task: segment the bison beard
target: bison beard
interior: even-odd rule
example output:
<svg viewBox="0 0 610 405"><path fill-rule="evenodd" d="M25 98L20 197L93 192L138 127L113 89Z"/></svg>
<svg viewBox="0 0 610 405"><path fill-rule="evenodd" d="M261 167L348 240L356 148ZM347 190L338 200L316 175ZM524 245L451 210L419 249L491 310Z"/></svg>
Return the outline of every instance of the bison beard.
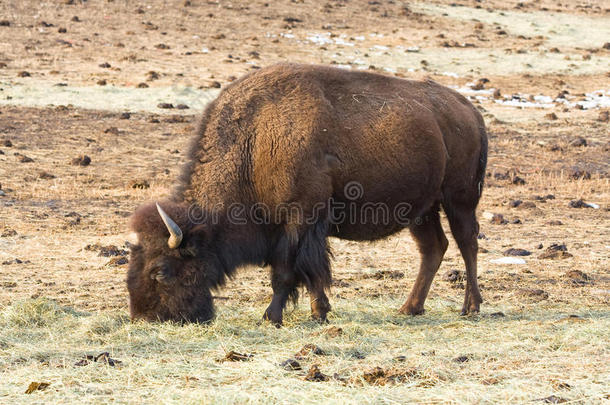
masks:
<svg viewBox="0 0 610 405"><path fill-rule="evenodd" d="M477 312L482 301L477 282L477 223L475 213L483 183L487 153L487 139L482 117L464 97L431 81L411 81L365 72L352 72L321 66L282 64L262 69L233 82L207 107L179 183L170 200L142 205L134 214L130 223L140 242L133 246L127 280L132 318L204 322L214 318L212 291L221 287L237 268L247 265L270 265L273 297L263 317L280 326L286 301L298 299L298 286L305 286L310 294L312 317L324 321L330 306L326 293L331 283L329 236L355 240L376 240L408 227L421 253L420 268L414 286L400 313L423 314L424 302L448 244L442 228L438 211L443 207L466 266L466 291L462 313ZM403 203L409 206L407 217L376 218L367 203L394 213ZM266 208L262 216L247 215L255 205ZM347 191L348 185L359 185L357 196ZM231 210L236 206L241 207L240 216Z"/></svg>

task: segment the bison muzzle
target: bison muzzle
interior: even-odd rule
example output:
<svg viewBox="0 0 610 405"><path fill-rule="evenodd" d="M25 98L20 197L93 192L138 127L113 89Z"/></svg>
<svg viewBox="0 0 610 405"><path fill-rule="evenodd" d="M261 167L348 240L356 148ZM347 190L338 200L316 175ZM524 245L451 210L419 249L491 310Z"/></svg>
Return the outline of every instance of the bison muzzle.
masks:
<svg viewBox="0 0 610 405"><path fill-rule="evenodd" d="M206 322L214 318L213 291L221 287L237 268L248 265L270 266L273 295L264 317L279 326L287 300L296 300L299 286L308 288L313 318L325 320L330 307L326 293L331 283L329 236L361 241L381 239L408 227L422 256L416 281L400 312L414 315L423 313L426 296L448 245L438 214L443 208L466 266L466 284L463 314L477 312L482 299L477 283L478 224L475 213L483 185L487 154L487 138L483 119L473 105L458 93L431 81L411 81L368 72L349 71L321 66L282 64L261 69L230 84L207 106L177 186L170 199L141 206L132 217L131 225L139 240L133 247L127 279L131 316L136 319Z"/></svg>

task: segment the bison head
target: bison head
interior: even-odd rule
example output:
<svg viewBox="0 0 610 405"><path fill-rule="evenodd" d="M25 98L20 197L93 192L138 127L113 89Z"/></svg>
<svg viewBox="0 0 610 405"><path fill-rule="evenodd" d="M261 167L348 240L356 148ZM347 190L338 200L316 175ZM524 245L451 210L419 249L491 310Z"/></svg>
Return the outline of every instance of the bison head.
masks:
<svg viewBox="0 0 610 405"><path fill-rule="evenodd" d="M130 297L130 311L132 319L139 319L185 322L205 322L213 319L214 311L211 289L223 282L222 264L215 253L212 245L214 237L211 227L204 224L195 224L189 220L188 207L177 203L165 202L160 204L148 204L141 207L134 213L131 222L132 230L138 235L138 242L131 247L131 256L127 279L127 285Z"/></svg>

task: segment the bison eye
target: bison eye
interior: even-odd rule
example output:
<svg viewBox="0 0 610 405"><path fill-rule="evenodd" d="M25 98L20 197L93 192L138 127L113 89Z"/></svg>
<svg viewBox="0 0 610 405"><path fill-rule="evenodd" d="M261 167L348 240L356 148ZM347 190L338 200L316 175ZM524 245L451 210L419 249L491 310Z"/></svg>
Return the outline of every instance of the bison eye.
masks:
<svg viewBox="0 0 610 405"><path fill-rule="evenodd" d="M174 279L173 273L168 267L164 266L160 266L151 271L150 276L151 279L158 282L162 284L171 284Z"/></svg>

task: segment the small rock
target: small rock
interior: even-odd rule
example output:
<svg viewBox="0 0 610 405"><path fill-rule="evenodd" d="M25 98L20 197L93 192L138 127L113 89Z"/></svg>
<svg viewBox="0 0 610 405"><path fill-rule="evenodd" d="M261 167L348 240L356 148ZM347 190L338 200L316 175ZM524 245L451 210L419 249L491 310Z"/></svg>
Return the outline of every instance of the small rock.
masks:
<svg viewBox="0 0 610 405"><path fill-rule="evenodd" d="M96 356L90 355L85 356L73 365L80 367L86 366L93 362L105 363L107 365L112 367L120 365L122 361L111 358L109 352L104 352Z"/></svg>
<svg viewBox="0 0 610 405"><path fill-rule="evenodd" d="M14 229L6 228L8 229L4 229L0 235L0 237L9 237L16 236L17 234L17 233Z"/></svg>
<svg viewBox="0 0 610 405"><path fill-rule="evenodd" d="M58 29L58 33L67 33L67 29L65 27L61 27Z"/></svg>
<svg viewBox="0 0 610 405"><path fill-rule="evenodd" d="M137 87L138 88L148 88L149 86L149 85L143 82L142 82L138 84Z"/></svg>
<svg viewBox="0 0 610 405"><path fill-rule="evenodd" d="M11 24L9 20L0 20L0 26L9 27Z"/></svg>
<svg viewBox="0 0 610 405"><path fill-rule="evenodd" d="M597 121L602 122L609 122L610 118L610 114L609 111L600 111L598 116Z"/></svg>
<svg viewBox="0 0 610 405"><path fill-rule="evenodd" d="M495 92L494 90L493 95L494 99L499 99L503 96L501 96L501 92L500 89L495 89Z"/></svg>
<svg viewBox="0 0 610 405"><path fill-rule="evenodd" d="M301 370L302 368L301 364L296 360L292 358L290 358L278 364L283 368L283 369L291 371Z"/></svg>
<svg viewBox="0 0 610 405"><path fill-rule="evenodd" d="M188 105L184 104L178 104L176 107L176 109L183 110L191 108Z"/></svg>
<svg viewBox="0 0 610 405"><path fill-rule="evenodd" d="M607 42L603 44L602 48L606 50L610 50L610 42Z"/></svg>
<svg viewBox="0 0 610 405"><path fill-rule="evenodd" d="M538 401L551 404L556 404L569 402L569 400L553 395L550 396L545 398L542 398L535 400Z"/></svg>
<svg viewBox="0 0 610 405"><path fill-rule="evenodd" d="M537 300L543 300L548 299L549 295L546 291L539 289L535 289L523 288L525 289L521 289L517 290L516 295L521 297L532 298L536 299Z"/></svg>
<svg viewBox="0 0 610 405"><path fill-rule="evenodd" d="M217 81L213 81L210 85L211 88L221 88L221 83Z"/></svg>
<svg viewBox="0 0 610 405"><path fill-rule="evenodd" d="M551 120L557 120L558 118L558 116L553 112L546 114L545 117L546 119Z"/></svg>
<svg viewBox="0 0 610 405"><path fill-rule="evenodd" d="M585 273L579 270L571 270L564 274L572 283L580 286L585 285L591 282L591 277Z"/></svg>
<svg viewBox="0 0 610 405"><path fill-rule="evenodd" d="M563 225L563 222L559 220L552 220L546 223L549 225L555 226L562 225Z"/></svg>
<svg viewBox="0 0 610 405"><path fill-rule="evenodd" d="M122 132L116 127L108 127L110 128L106 128L104 131L105 134L119 135Z"/></svg>
<svg viewBox="0 0 610 405"><path fill-rule="evenodd" d="M472 355L461 355L463 356L459 356L453 359L454 362L458 363L462 363L467 362L472 359Z"/></svg>
<svg viewBox="0 0 610 405"><path fill-rule="evenodd" d="M487 386L491 385L495 385L500 383L502 381L498 378L494 377L491 377L483 379L479 382L483 385L487 385Z"/></svg>
<svg viewBox="0 0 610 405"><path fill-rule="evenodd" d="M576 180L580 179L587 180L591 179L591 174L589 171L582 169L576 168L572 168L569 172L569 177Z"/></svg>
<svg viewBox="0 0 610 405"><path fill-rule="evenodd" d="M167 45L163 43L158 43L160 44L155 45L155 48L159 49L164 50L170 49L171 48Z"/></svg>
<svg viewBox="0 0 610 405"><path fill-rule="evenodd" d="M456 269L452 269L443 274L442 279L442 280L447 282L454 283L460 282L464 280L464 276L462 272L461 271Z"/></svg>
<svg viewBox="0 0 610 405"><path fill-rule="evenodd" d="M404 273L399 271L385 270L381 270L383 271L378 271L372 275L372 278L380 280L389 278L390 279L400 279L405 277Z"/></svg>
<svg viewBox="0 0 610 405"><path fill-rule="evenodd" d="M7 139L3 141L3 145L6 147L12 147L13 145L11 140Z"/></svg>
<svg viewBox="0 0 610 405"><path fill-rule="evenodd" d="M491 224L501 225L502 224L507 224L508 222L503 216L502 214L493 214L493 216L490 221Z"/></svg>
<svg viewBox="0 0 610 405"><path fill-rule="evenodd" d="M124 119L126 120L131 118L131 113L127 112L122 112L124 113L121 113L119 117L120 119Z"/></svg>
<svg viewBox="0 0 610 405"><path fill-rule="evenodd" d="M19 77L31 77L31 74L29 72L25 71L21 71L16 75Z"/></svg>
<svg viewBox="0 0 610 405"><path fill-rule="evenodd" d="M527 250L519 248L511 248L507 250L503 253L503 254L507 256L527 256L531 255L531 252Z"/></svg>
<svg viewBox="0 0 610 405"><path fill-rule="evenodd" d="M553 388L560 390L568 390L572 388L573 387L569 384L568 383L556 380L552 380L551 382L553 386Z"/></svg>
<svg viewBox="0 0 610 405"><path fill-rule="evenodd" d="M35 161L31 158L27 156L22 154L16 153L15 156L17 156L18 161L22 163L30 163Z"/></svg>
<svg viewBox="0 0 610 405"><path fill-rule="evenodd" d="M343 334L343 329L339 327L335 326L331 326L319 332L314 333L313 336L323 334L328 336L329 337L334 338L339 336Z"/></svg>
<svg viewBox="0 0 610 405"><path fill-rule="evenodd" d="M571 208L595 208L594 206L588 203L586 203L583 199L579 199L577 200L573 200L569 202L568 206Z"/></svg>
<svg viewBox="0 0 610 405"><path fill-rule="evenodd" d="M56 176L52 174L45 171L41 171L39 174L39 178L43 179L48 180L56 178Z"/></svg>
<svg viewBox="0 0 610 405"><path fill-rule="evenodd" d="M513 208L515 208L519 206L523 203L523 201L518 199L519 200L513 200L509 202L509 206Z"/></svg>
<svg viewBox="0 0 610 405"><path fill-rule="evenodd" d="M113 257L107 264L108 266L112 266L114 267L121 266L127 264L129 262L127 257Z"/></svg>
<svg viewBox="0 0 610 405"><path fill-rule="evenodd" d="M573 140L569 142L569 145L573 147L586 147L587 145L587 141L585 138L581 137L578 137Z"/></svg>
<svg viewBox="0 0 610 405"><path fill-rule="evenodd" d="M158 72L154 71L149 71L147 74L147 81L152 81L157 80L160 78L160 74Z"/></svg>
<svg viewBox="0 0 610 405"><path fill-rule="evenodd" d="M107 81L105 79L101 79L101 80L96 81L97 85L101 86L105 86L107 85Z"/></svg>
<svg viewBox="0 0 610 405"><path fill-rule="evenodd" d="M159 103L157 106L158 108L163 109L173 109L174 107L174 105L170 103Z"/></svg>
<svg viewBox="0 0 610 405"><path fill-rule="evenodd" d="M104 68L111 68L111 66L108 62L104 62L104 63L99 64L99 67Z"/></svg>
<svg viewBox="0 0 610 405"><path fill-rule="evenodd" d="M89 156L85 155L81 155L81 156L74 158L71 162L72 165L84 166L88 166L91 162L91 158Z"/></svg>
<svg viewBox="0 0 610 405"><path fill-rule="evenodd" d="M135 189L146 189L150 188L150 185L148 181L144 179L140 179L136 180L132 180L129 184L129 187Z"/></svg>
<svg viewBox="0 0 610 405"><path fill-rule="evenodd" d="M514 176L512 180L512 184L518 185L522 185L526 184L526 181L522 178L518 176Z"/></svg>

